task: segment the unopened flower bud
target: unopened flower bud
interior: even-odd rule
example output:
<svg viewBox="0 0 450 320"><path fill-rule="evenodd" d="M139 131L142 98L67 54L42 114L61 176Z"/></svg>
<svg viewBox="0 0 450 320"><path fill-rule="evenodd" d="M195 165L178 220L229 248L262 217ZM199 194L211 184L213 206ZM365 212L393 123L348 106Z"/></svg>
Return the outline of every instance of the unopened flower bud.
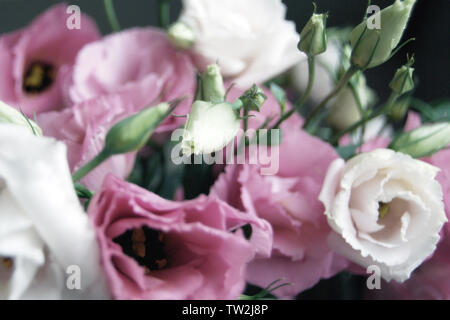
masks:
<svg viewBox="0 0 450 320"><path fill-rule="evenodd" d="M29 128L32 133L39 136L42 136L42 131L40 127L33 121L29 119L23 114L17 110L4 103L0 101L0 123L10 123L22 126Z"/></svg>
<svg viewBox="0 0 450 320"><path fill-rule="evenodd" d="M243 103L243 105L248 107L251 110L259 111L262 106L267 99L267 97L262 89L255 85L253 85L250 89L246 90L242 96L240 98Z"/></svg>
<svg viewBox="0 0 450 320"><path fill-rule="evenodd" d="M408 132L402 134L390 144L390 148L396 151L411 155L412 157L417 158L425 157L433 154L447 147L450 143L450 123L448 122L443 123L427 124Z"/></svg>
<svg viewBox="0 0 450 320"><path fill-rule="evenodd" d="M353 65L361 69L371 68L380 65L389 59L393 51L399 43L402 37L416 0L396 0L395 3L374 14L380 14L380 19L381 23L380 28L368 29L366 20L353 29L350 38L353 51L351 61Z"/></svg>
<svg viewBox="0 0 450 320"><path fill-rule="evenodd" d="M224 85L222 76L220 71L220 67L216 64L212 64L207 67L206 71L202 74L201 79L201 86L202 88L201 97L198 96L199 100L212 102L215 103L223 102L224 100L226 91Z"/></svg>
<svg viewBox="0 0 450 320"><path fill-rule="evenodd" d="M221 150L236 136L240 127L240 121L239 114L233 110L233 106L228 103L221 103L215 104L210 102L200 101L195 101L192 106L185 128L183 136L182 147L183 154L188 155L193 154L207 154Z"/></svg>
<svg viewBox="0 0 450 320"><path fill-rule="evenodd" d="M393 79L392 80L389 85L393 92L397 93L397 94L401 95L408 92L413 90L414 89L414 85L413 76L414 68L410 67L409 62L408 65L405 65L398 69Z"/></svg>
<svg viewBox="0 0 450 320"><path fill-rule="evenodd" d="M194 45L195 41L195 35L192 29L184 23L180 22L177 22L170 26L167 32L168 38L172 45L180 49L190 49Z"/></svg>
<svg viewBox="0 0 450 320"><path fill-rule="evenodd" d="M314 56L322 53L326 51L327 47L326 22L327 14L319 14L313 13L310 19L306 25L302 30L300 36L300 40L298 44L298 49L303 52L310 56Z"/></svg>
<svg viewBox="0 0 450 320"><path fill-rule="evenodd" d="M136 151L146 144L150 136L156 128L168 115L170 107L169 103L161 103L159 105L147 108L139 112L116 123L109 131L106 137L105 142L104 152L109 155L119 154Z"/></svg>

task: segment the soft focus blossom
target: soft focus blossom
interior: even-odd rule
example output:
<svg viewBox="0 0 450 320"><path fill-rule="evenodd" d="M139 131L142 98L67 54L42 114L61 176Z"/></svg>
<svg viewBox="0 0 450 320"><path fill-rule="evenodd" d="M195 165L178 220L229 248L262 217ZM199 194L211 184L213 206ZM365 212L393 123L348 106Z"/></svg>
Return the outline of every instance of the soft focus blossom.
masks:
<svg viewBox="0 0 450 320"><path fill-rule="evenodd" d="M45 136L50 136L62 141L66 144L68 151L68 159L70 168L72 173L90 161L103 149L106 135L109 129L118 121L132 114L134 106L125 95L110 95L96 98L78 104L68 109L43 113L38 116L38 122L42 129ZM109 158L85 177L81 181L85 186L95 191L100 189L105 176L109 173L113 173L118 176L124 178L128 177L133 167L136 153L126 153Z"/></svg>
<svg viewBox="0 0 450 320"><path fill-rule="evenodd" d="M77 57L72 76L72 84L69 90L69 94L72 100L77 103L96 97L115 93L127 95L135 107L136 111L160 101L167 101L187 96L193 97L195 89L195 73L194 68L188 55L175 49L169 42L164 32L154 28L134 28L107 36L101 40L90 44L84 47ZM187 114L191 99L186 99L176 110L176 114ZM183 119L172 117L165 124L173 128L181 124ZM165 130L166 126L161 126L158 130Z"/></svg>
<svg viewBox="0 0 450 320"><path fill-rule="evenodd" d="M100 258L94 232L76 197L66 159L66 147L61 143L49 138L36 137L26 128L9 124L0 124L0 279L0 299L19 299L106 298L108 295L100 266ZM81 272L81 290L69 290L66 285L67 267L77 265Z"/></svg>
<svg viewBox="0 0 450 320"><path fill-rule="evenodd" d="M319 199L325 204L328 221L334 232L330 233L329 241L335 250L359 265L366 267L374 264L380 267L382 277L388 281L392 279L401 282L409 278L412 271L416 268L436 249L436 245L440 238L439 233L443 225L447 221L444 210L442 189L436 178L439 169L422 161L413 159L409 156L386 149L377 149L370 152L360 154L345 163L340 159L333 161L329 169Z"/></svg>
<svg viewBox="0 0 450 320"><path fill-rule="evenodd" d="M268 228L263 221L249 217L216 198L203 196L191 201L179 202L168 201L150 192L120 180L111 175L106 179L102 189L92 200L88 213L95 226L102 253L102 261L114 298L119 299L233 299L238 298L244 288L246 264L254 255L253 248L238 231L231 233L230 231L250 222L257 227Z"/></svg>
<svg viewBox="0 0 450 320"><path fill-rule="evenodd" d="M273 249L268 253L261 250L261 254L248 265L247 280L252 283L265 288L272 281L282 278L293 285L280 288L273 293L282 297L291 297L304 290L313 286L321 279L334 275L346 266L346 261L336 256L327 245L326 239L330 229L323 214L324 208L317 199L329 164L338 156L331 146L301 130L302 121L298 116L294 115L282 125L282 140L279 151L279 170L276 175L264 176L260 174L259 165L228 165L224 173L220 175L211 192L241 210L268 221L273 229ZM274 116L279 108L272 94L267 92L268 99L261 109L262 114ZM250 118L250 127L257 128L263 120L261 113L258 117ZM235 95L232 89L231 96Z"/></svg>
<svg viewBox="0 0 450 320"><path fill-rule="evenodd" d="M69 16L66 12L66 5L60 4L49 9L37 18L28 26L23 29L0 37L0 99L16 108L20 108L30 117L34 112L38 113L42 111L60 109L64 106L63 93L62 87L78 52L84 45L98 39L100 35L94 22L85 15L81 15L81 28L69 30L66 26L66 21Z"/></svg>
<svg viewBox="0 0 450 320"><path fill-rule="evenodd" d="M254 83L261 83L283 72L306 57L296 49L299 37L295 29L295 24L285 20L286 6L279 0L248 0L244 1L234 0L213 1L205 0L184 0L182 12L179 21L185 24L192 29L196 39L193 48L197 63L201 70L208 64L216 62L221 66L224 76L231 78L240 86L244 88L250 86Z"/></svg>

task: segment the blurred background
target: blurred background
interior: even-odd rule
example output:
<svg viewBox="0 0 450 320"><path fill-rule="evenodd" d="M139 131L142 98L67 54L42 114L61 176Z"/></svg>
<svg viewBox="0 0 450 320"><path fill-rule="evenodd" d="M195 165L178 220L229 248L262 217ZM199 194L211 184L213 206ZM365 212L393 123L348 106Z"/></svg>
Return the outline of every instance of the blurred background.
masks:
<svg viewBox="0 0 450 320"><path fill-rule="evenodd" d="M415 41L408 44L395 56L382 66L365 72L370 87L374 88L382 101L388 96L390 92L388 85L396 69L406 62L406 53L414 53L416 60L415 66L416 70L415 74L419 82L415 96L428 102L450 96L450 0L418 0L410 22L403 40L414 37ZM24 26L45 9L62 1L54 0L0 0L0 34L12 31ZM158 19L157 0L115 0L115 6L122 29L137 26L158 25ZM365 12L367 0L315 0L318 7L319 12L329 11L328 27L335 27L354 26L360 22ZM111 31L104 10L102 0L72 0L65 3L79 5L81 10L95 19L104 35ZM296 23L299 32L312 14L312 0L283 0L288 8L287 17ZM181 0L171 0L171 16L173 22L177 19L181 6ZM373 0L372 3L382 8L391 4L394 0Z"/></svg>

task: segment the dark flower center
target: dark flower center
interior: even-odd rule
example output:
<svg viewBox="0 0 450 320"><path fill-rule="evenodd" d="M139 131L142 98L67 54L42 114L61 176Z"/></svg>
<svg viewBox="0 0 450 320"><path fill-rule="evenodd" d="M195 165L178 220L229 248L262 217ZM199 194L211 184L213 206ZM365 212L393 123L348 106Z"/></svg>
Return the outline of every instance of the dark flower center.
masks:
<svg viewBox="0 0 450 320"><path fill-rule="evenodd" d="M165 251L164 234L160 231L143 226L139 228L128 230L121 235L113 239L113 241L121 246L124 253L137 261L139 265L144 267L146 274L149 274L151 271L163 269L167 267L168 263L167 255Z"/></svg>
<svg viewBox="0 0 450 320"><path fill-rule="evenodd" d="M13 260L11 258L7 258L3 257L4 258L0 258L0 262L2 266L3 265L4 268L9 270L10 269L13 267Z"/></svg>
<svg viewBox="0 0 450 320"><path fill-rule="evenodd" d="M56 74L56 68L52 65L45 62L40 61L36 61L31 63L28 68L24 74L23 81L23 89L26 93L31 94L36 94L41 92L45 90L53 84Z"/></svg>

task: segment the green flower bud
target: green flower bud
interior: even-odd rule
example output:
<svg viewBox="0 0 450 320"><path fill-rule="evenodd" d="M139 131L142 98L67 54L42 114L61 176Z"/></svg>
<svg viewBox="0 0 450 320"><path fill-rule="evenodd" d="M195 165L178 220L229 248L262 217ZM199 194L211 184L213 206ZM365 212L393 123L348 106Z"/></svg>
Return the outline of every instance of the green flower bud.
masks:
<svg viewBox="0 0 450 320"><path fill-rule="evenodd" d="M302 30L300 36L300 40L298 44L298 49L303 52L310 56L314 56L322 53L326 51L327 47L326 22L327 14L319 14L313 13L310 19L306 25Z"/></svg>
<svg viewBox="0 0 450 320"><path fill-rule="evenodd" d="M136 151L146 144L150 136L159 124L166 118L169 113L170 107L169 103L161 103L159 105L147 108L139 112L116 123L109 131L105 140L105 146L103 152L109 155L119 154Z"/></svg>
<svg viewBox="0 0 450 320"><path fill-rule="evenodd" d="M185 126L182 143L182 150L185 155L196 154L207 154L221 150L236 136L240 127L240 121L239 114L233 110L233 106L229 103L221 103L215 104L210 102L200 101L195 101L193 104Z"/></svg>
<svg viewBox="0 0 450 320"><path fill-rule="evenodd" d="M350 36L351 45L353 50L352 55L352 64L361 69L372 68L381 64L388 60L400 41L410 16L411 12L416 0L396 0L395 3L375 14L380 14L381 25L381 29L368 29L366 20L353 29Z"/></svg>
<svg viewBox="0 0 450 320"><path fill-rule="evenodd" d="M410 68L409 62L408 65L405 65L398 69L393 79L392 80L389 85L393 92L394 92L400 95L411 91L414 89L414 85L413 76L414 68Z"/></svg>
<svg viewBox="0 0 450 320"><path fill-rule="evenodd" d="M42 131L40 127L33 121L29 119L23 114L17 110L4 103L0 101L0 123L10 123L22 126L29 128L32 133L39 136L42 136Z"/></svg>
<svg viewBox="0 0 450 320"><path fill-rule="evenodd" d="M219 103L224 101L226 92L225 89L222 76L220 72L220 67L216 64L212 64L207 67L206 72L201 75L201 87L202 91L199 100L212 102L215 103Z"/></svg>
<svg viewBox="0 0 450 320"><path fill-rule="evenodd" d="M170 26L167 32L168 38L172 45L180 49L190 49L194 45L195 41L195 35L192 29L184 23L180 22L177 22Z"/></svg>
<svg viewBox="0 0 450 320"><path fill-rule="evenodd" d="M244 106L248 106L249 110L254 110L259 111L262 106L267 99L267 97L262 89L255 85L253 85L250 89L246 90L242 96L240 98Z"/></svg>
<svg viewBox="0 0 450 320"><path fill-rule="evenodd" d="M443 123L427 124L408 132L402 134L393 141L390 146L391 149L410 155L415 158L425 157L433 154L447 147L450 143L450 122Z"/></svg>

